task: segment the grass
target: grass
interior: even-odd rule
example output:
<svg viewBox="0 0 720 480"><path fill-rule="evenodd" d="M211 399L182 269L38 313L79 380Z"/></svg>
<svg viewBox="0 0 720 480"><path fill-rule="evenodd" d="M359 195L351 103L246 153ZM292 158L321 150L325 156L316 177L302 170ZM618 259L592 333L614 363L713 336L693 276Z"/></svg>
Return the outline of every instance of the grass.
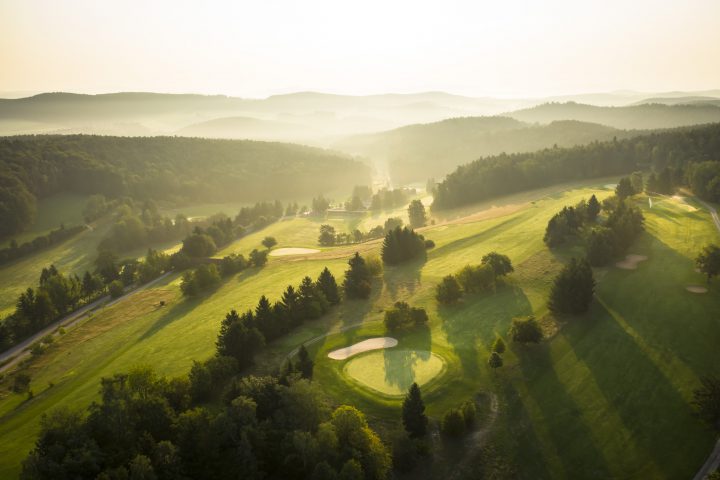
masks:
<svg viewBox="0 0 720 480"><path fill-rule="evenodd" d="M50 231L58 228L63 224L67 227L80 225L85 223L82 212L88 197L83 195L66 193L62 193L39 199L37 203L37 214L34 223L24 232L14 237L13 238L20 244L33 239L38 236L46 234ZM11 239L7 239L2 246L8 245Z"/></svg>
<svg viewBox="0 0 720 480"><path fill-rule="evenodd" d="M692 259L705 244L717 240L717 233L705 211L692 212L672 201L657 201L650 211L645 198L637 199L645 214L647 230L628 252L649 256L634 272L612 268L596 269L597 291L590 313L577 318L555 320L547 314L546 299L553 276L570 256L582 253L578 246L550 252L541 242L546 222L558 209L595 193L601 198L611 193L608 189L574 186L562 192L537 191L449 213L422 232L436 243L425 261L387 268L374 283L370 301L346 301L325 317L309 323L268 346L257 360L256 372L272 371L298 345L305 342L316 361L315 380L335 403L350 403L364 410L375 423L398 425L400 399L374 393L343 375L343 363L327 359L328 352L374 336L385 336L382 310L399 299L427 309L430 316L428 328L396 334L403 350L429 351L445 360L445 370L422 387L428 414L435 418L469 398L493 392L500 398L500 413L490 441L494 451L511 466L515 478L688 478L702 464L713 443L712 435L691 414L690 399L700 376L720 369L717 347L719 336L720 287L711 284L709 294L697 295L684 291L687 285L704 283L700 274L695 273ZM244 271L201 299L189 301L180 298L177 276L101 312L54 343L47 353L28 364L35 399L7 393L0 401L0 478L16 478L21 460L33 444L40 414L58 405L84 406L97 397L100 378L139 364L153 364L162 375L185 374L192 360L211 356L221 319L230 308L250 309L263 293L275 301L288 283L297 284L306 273L315 277L326 264L340 281L348 257L356 249L378 252L379 241L362 245L324 249L319 254L295 257L272 257L265 268ZM510 256L517 271L492 295L467 296L456 306L439 308L433 297L437 281L494 249ZM550 339L537 346L519 347L509 342L502 369L493 371L485 364L495 337L505 336L513 317L530 314L539 317ZM255 249L265 235L275 235L280 246L315 247L318 222L304 217L280 222L231 244L222 253ZM484 209L473 221L449 222ZM604 179L594 182L600 186L610 182Z"/></svg>
<svg viewBox="0 0 720 480"><path fill-rule="evenodd" d="M343 374L362 386L382 395L394 396L405 395L413 382L421 386L425 385L443 372L445 363L441 357L427 350L410 350L394 348L371 352L353 358L346 362L343 368Z"/></svg>

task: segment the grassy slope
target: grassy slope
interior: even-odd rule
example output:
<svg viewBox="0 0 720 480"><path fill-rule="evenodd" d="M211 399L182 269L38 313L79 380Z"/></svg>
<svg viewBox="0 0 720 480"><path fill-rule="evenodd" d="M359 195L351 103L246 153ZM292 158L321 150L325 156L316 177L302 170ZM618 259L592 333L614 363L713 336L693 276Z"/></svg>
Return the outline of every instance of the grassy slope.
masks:
<svg viewBox="0 0 720 480"><path fill-rule="evenodd" d="M707 214L690 212L666 200L647 213L648 231L631 250L651 257L634 272L611 269L599 273L598 300L589 314L566 325L549 343L525 349L513 347L505 355L506 366L494 376L484 364L493 338L506 332L513 316L545 312L545 299L553 274L572 251L550 253L540 242L548 217L562 206L591 195L591 189L576 189L526 205L527 194L507 201L516 207L497 212L500 217L477 222L434 226L424 232L437 243L425 263L389 268L383 273L385 286L377 279L371 302L346 302L327 317L306 326L269 347L259 361L259 370L268 370L299 343L331 330L365 321L365 326L322 339L310 349L319 354L315 377L337 401L355 403L376 419L397 422L397 400L375 398L345 381L339 373L341 365L323 359L325 352L365 337L384 333L381 309L400 298L429 309L431 329L399 335L401 348L431 349L447 361L447 373L424 388L429 413L435 417L480 390L497 390L501 395L501 427L495 441L505 456L519 466L518 476L527 478L588 476L687 477L701 463L712 438L689 414L688 399L699 375L718 367L715 352L720 330L712 312L718 312L717 286L706 296L685 293L684 285L703 281L692 269L691 259L702 245L717 238ZM262 293L275 300L287 283L297 283L307 273L315 275L327 264L339 279L346 259L356 247L338 247L312 257L271 259L265 269L243 272L203 299L190 302L180 300L177 278L97 314L91 322L69 333L31 366L36 397L29 402L13 394L0 400L0 478L14 478L25 453L31 448L40 414L56 405L86 406L97 394L100 378L139 363L153 364L161 373L173 375L186 372L192 360L211 355L220 320L230 308L249 308ZM476 263L490 249L509 254L516 266L516 275L493 296L466 298L460 306L438 309L432 297L436 281L469 262ZM225 250L247 252L265 235L275 235L282 246L314 247L318 222L295 218L244 238ZM162 308L155 307L162 298L168 304ZM378 241L364 248L380 248Z"/></svg>

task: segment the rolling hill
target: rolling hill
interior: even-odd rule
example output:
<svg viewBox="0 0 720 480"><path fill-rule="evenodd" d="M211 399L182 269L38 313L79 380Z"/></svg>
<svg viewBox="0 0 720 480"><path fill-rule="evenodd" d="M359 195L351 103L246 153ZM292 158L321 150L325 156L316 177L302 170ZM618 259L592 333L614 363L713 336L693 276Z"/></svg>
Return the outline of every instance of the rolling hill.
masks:
<svg viewBox="0 0 720 480"><path fill-rule="evenodd" d="M392 179L396 182L423 181L430 177L442 177L456 167L482 156L532 151L553 146L572 146L599 140L611 139L615 136L627 136L631 133L596 124L574 121L556 121L546 125L532 125L507 117L468 117L448 119L437 123L413 125L379 133L349 137L336 143L334 147L353 154L365 156L376 162L387 164Z"/></svg>
<svg viewBox="0 0 720 480"><path fill-rule="evenodd" d="M571 102L565 103L548 103L527 109L510 112L508 116L524 122L545 124L559 120L573 120L596 123L620 129L655 129L670 128L716 122L720 122L720 106L708 105L674 105L648 104L620 107L602 107Z"/></svg>

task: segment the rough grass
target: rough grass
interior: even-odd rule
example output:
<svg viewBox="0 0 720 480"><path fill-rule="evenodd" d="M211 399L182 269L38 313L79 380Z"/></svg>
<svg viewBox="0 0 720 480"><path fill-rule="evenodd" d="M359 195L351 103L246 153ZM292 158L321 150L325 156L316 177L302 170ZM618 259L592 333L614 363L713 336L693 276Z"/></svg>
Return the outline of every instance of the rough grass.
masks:
<svg viewBox="0 0 720 480"><path fill-rule="evenodd" d="M442 223L426 228L423 233L437 244L426 260L386 269L375 281L371 300L345 302L321 319L309 323L267 347L257 362L256 372L272 371L297 345L317 339L307 347L316 360L315 379L336 403L352 403L367 412L373 422L398 426L400 400L376 395L344 379L340 363L326 359L327 352L367 338L385 335L382 310L399 299L427 309L430 316L429 328L396 334L402 349L431 351L445 359L446 371L422 389L431 416L436 417L479 393L493 391L500 397L500 414L491 440L492 450L508 462L518 478L688 478L696 471L713 444L712 434L691 415L690 398L699 376L720 369L717 346L720 342L720 295L715 284L707 295L692 295L684 286L704 282L691 263L702 246L718 238L711 221L704 211L691 212L671 202L661 202L648 211L646 198L637 199L647 218L647 230L630 250L650 257L631 272L610 267L596 270L597 298L588 314L573 319L554 319L547 314L546 298L553 276L570 256L582 253L578 246L550 252L541 242L547 220L560 208L595 193L602 197L612 192L601 188L571 188L561 193L544 191L516 196L503 200L514 208L502 210L503 202L494 201L500 212L476 222ZM39 415L56 405L86 406L97 394L100 378L141 363L150 364L166 375L185 374L192 360L211 356L220 321L230 308L250 309L262 293L276 300L287 283L297 284L306 273L315 276L326 264L340 281L346 260L355 247L337 247L306 258L271 258L266 268L243 272L200 300L181 300L177 277L103 311L55 343L46 354L30 363L35 399L9 394L0 400L0 478L14 478L36 435ZM457 306L439 308L434 299L434 285L443 277L493 250L510 255L517 271L494 294L466 296ZM508 348L500 371L490 371L486 363L493 339L505 335L513 317L533 313L539 318L552 338L538 346L518 347L505 338ZM266 235L276 235L280 246L314 247L319 222L301 218L279 223L244 238L224 250L248 253ZM493 205L445 214L452 222ZM379 241L361 248L378 251Z"/></svg>

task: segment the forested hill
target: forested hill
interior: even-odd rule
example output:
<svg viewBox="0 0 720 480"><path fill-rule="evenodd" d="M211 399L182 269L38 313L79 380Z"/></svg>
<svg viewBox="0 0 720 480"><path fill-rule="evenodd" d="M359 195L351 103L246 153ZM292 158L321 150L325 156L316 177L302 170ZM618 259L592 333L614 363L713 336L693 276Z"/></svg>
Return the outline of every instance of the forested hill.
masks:
<svg viewBox="0 0 720 480"><path fill-rule="evenodd" d="M129 196L140 200L151 199L183 204L192 201L253 201L275 199L298 199L337 189L351 190L353 185L369 183L370 174L367 166L339 153L299 145L250 141L165 137L115 137L75 135L71 136L33 136L0 138L0 235L16 233L31 223L36 198L62 192L89 194L102 194L109 197Z"/></svg>
<svg viewBox="0 0 720 480"><path fill-rule="evenodd" d="M568 148L551 148L534 152L481 158L458 168L439 185L435 197L433 208L440 209L463 205L502 195L546 186L561 182L627 173L640 169L652 169L658 172L668 167L678 183L685 181L695 183L696 172L702 172L704 185L711 183L713 175L720 175L712 166L720 166L720 123L703 126L682 128L633 137L628 139L599 142Z"/></svg>
<svg viewBox="0 0 720 480"><path fill-rule="evenodd" d="M531 108L508 113L507 115L521 121L535 123L548 123L559 120L573 120L596 123L620 129L654 129L671 128L701 124L720 122L720 106L707 104L697 105L675 105L647 104L619 107L604 107L568 102L566 103L548 103Z"/></svg>
<svg viewBox="0 0 720 480"><path fill-rule="evenodd" d="M507 117L466 117L450 119L434 123L413 125L374 134L351 136L337 143L336 148L387 163L393 180L399 182L423 181L430 177L442 177L458 166L482 156L533 151L555 145L568 147L588 143L594 140L608 140L616 136L624 136L630 134L606 126L576 121L560 121L545 125L532 125Z"/></svg>

